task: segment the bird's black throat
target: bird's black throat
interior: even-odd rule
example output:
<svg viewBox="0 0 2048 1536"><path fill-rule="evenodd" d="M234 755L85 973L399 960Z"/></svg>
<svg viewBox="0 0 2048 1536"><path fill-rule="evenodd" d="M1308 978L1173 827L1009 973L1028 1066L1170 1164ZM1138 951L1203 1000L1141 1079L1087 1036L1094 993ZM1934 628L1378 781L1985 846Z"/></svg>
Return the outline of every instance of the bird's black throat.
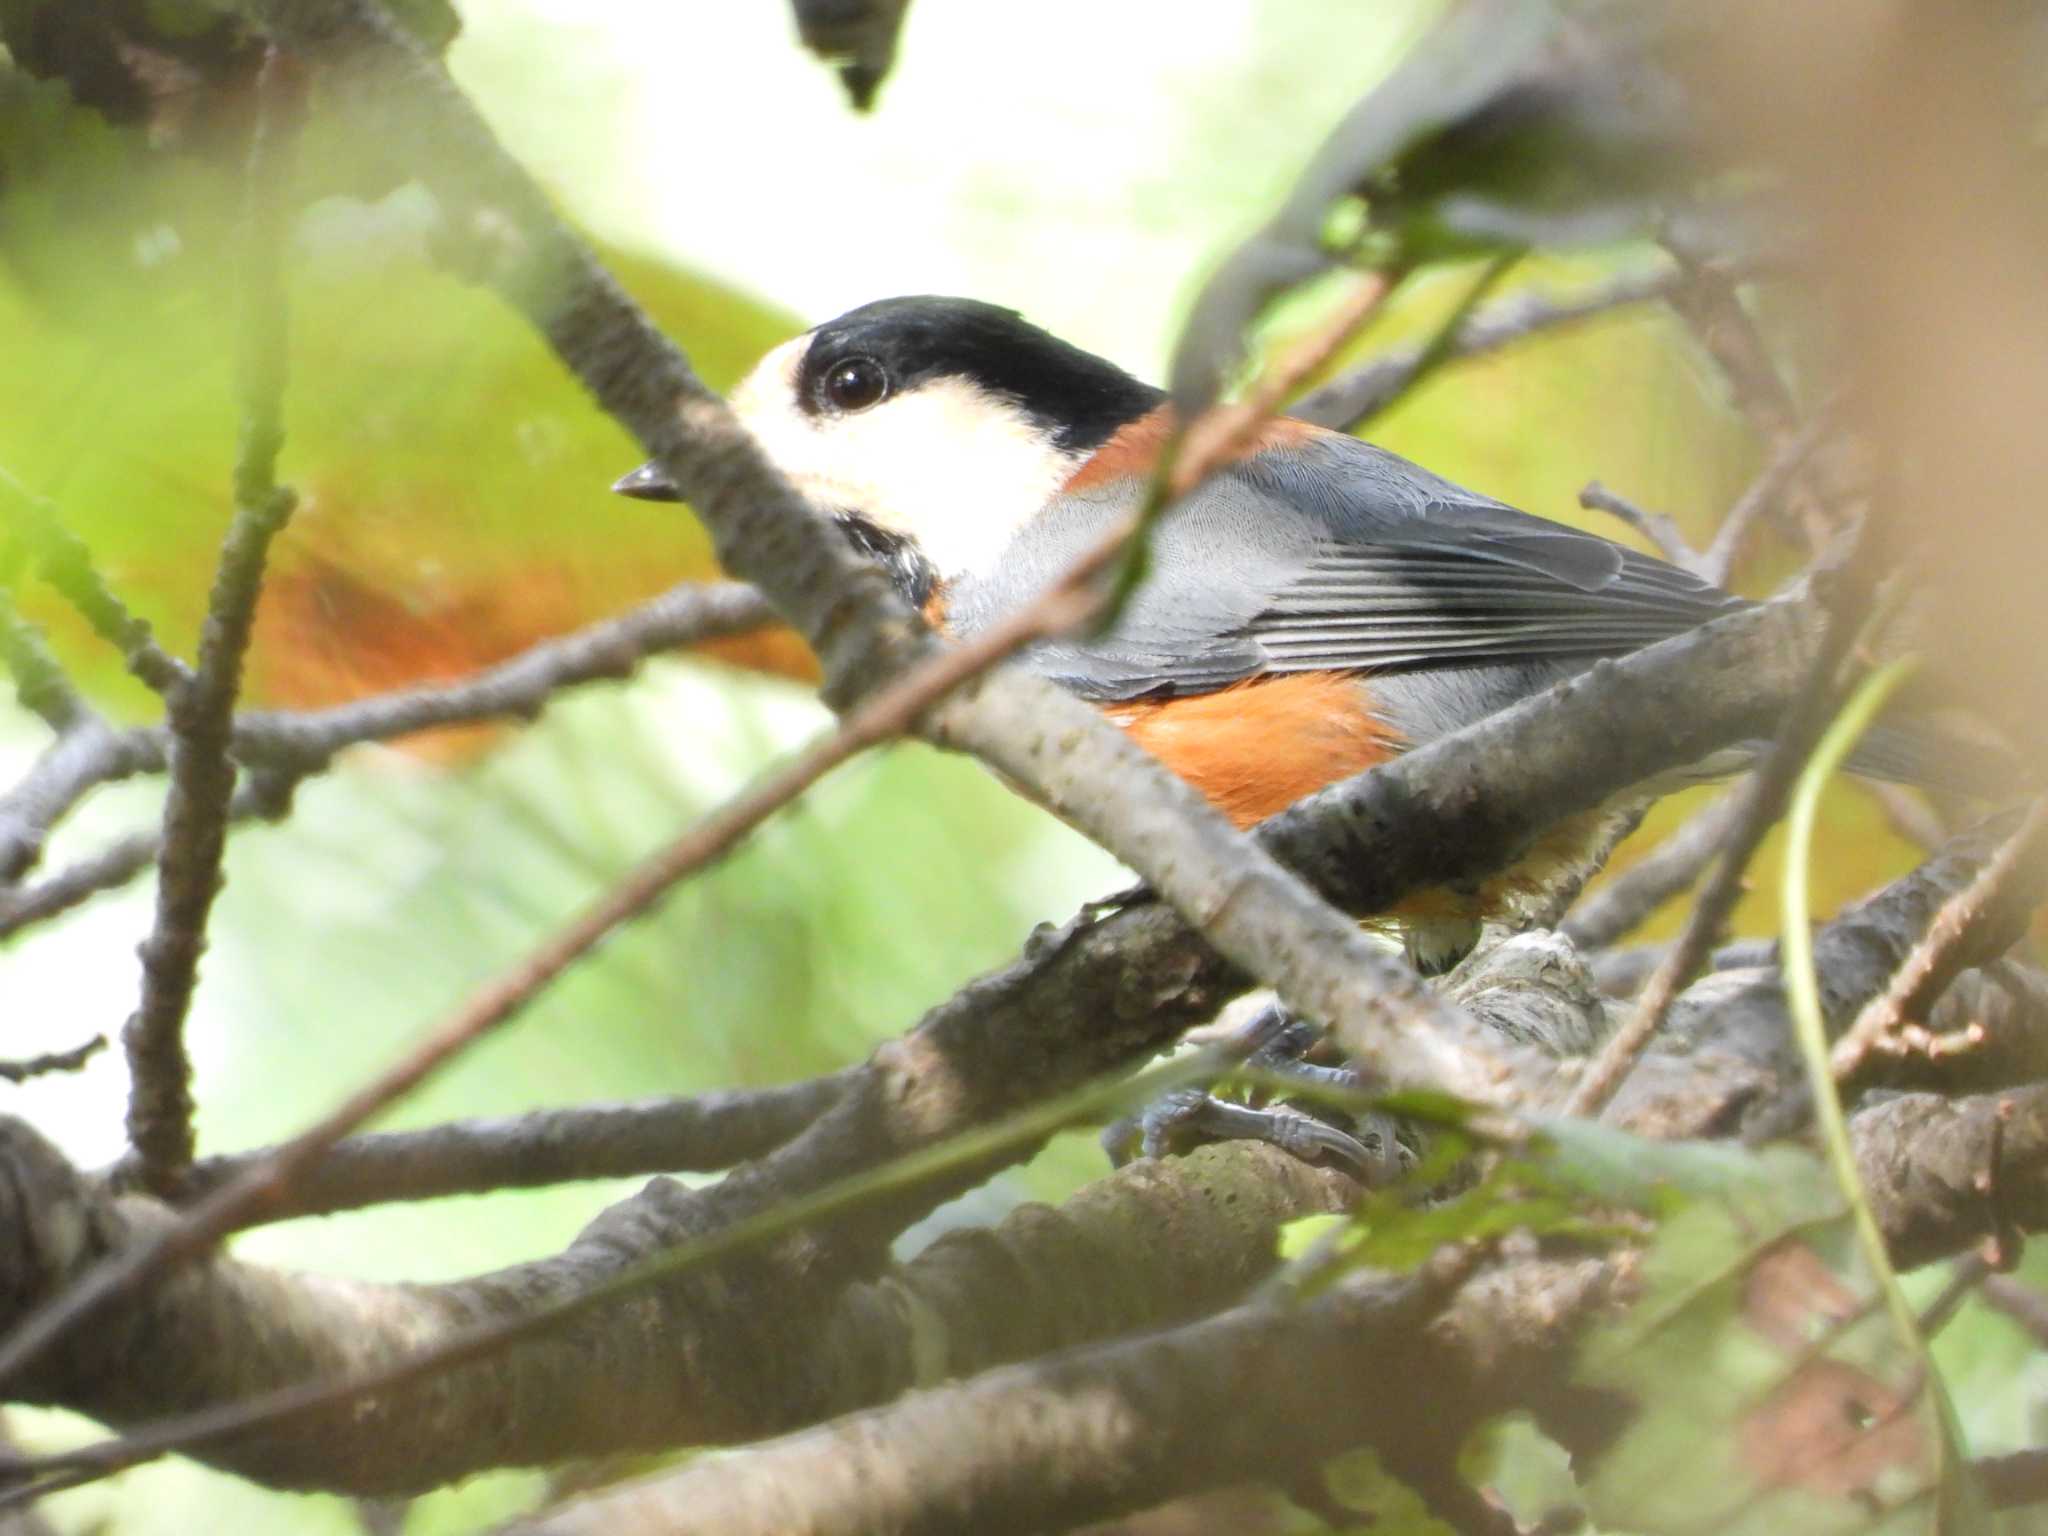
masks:
<svg viewBox="0 0 2048 1536"><path fill-rule="evenodd" d="M863 514L842 510L833 514L835 523L856 550L882 567L898 591L913 608L922 611L939 586L939 573L916 543L907 536L884 528Z"/></svg>

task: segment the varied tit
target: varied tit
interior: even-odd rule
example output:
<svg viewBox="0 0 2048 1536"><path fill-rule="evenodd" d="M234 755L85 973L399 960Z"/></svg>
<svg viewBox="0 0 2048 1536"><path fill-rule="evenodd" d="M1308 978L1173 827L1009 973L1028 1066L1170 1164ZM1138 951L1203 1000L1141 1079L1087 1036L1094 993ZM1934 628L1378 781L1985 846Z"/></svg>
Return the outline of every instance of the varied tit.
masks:
<svg viewBox="0 0 2048 1536"><path fill-rule="evenodd" d="M1570 674L1747 606L1689 573L1613 542L1509 508L1348 434L1277 418L1154 526L1146 578L1107 634L1041 643L1022 662L1093 703L1242 827L1407 748L1427 744ZM968 636L1030 600L1142 498L1172 423L1164 392L992 305L956 298L907 296L860 307L771 351L731 397L736 412L790 481L887 569L907 600L945 633ZM1610 811L1560 827L1515 868L1481 887L1425 893L1393 914L1417 963L1439 970L1471 948L1479 920L1534 905L1586 858L1615 818ZM648 499L678 499L652 463L617 481L615 491Z"/></svg>

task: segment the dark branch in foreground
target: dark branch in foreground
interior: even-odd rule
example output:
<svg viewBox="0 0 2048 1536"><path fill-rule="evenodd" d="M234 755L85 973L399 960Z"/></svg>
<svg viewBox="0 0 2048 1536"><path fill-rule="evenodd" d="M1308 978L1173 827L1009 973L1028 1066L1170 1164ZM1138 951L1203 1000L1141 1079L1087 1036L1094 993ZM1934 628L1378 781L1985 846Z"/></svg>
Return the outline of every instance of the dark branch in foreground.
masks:
<svg viewBox="0 0 2048 1536"><path fill-rule="evenodd" d="M1993 1509L2013 1508L2048 1502L2048 1450L2037 1449L2001 1456L1986 1457L1972 1463L1973 1470L1981 1479L1986 1500Z"/></svg>
<svg viewBox="0 0 2048 1536"><path fill-rule="evenodd" d="M1460 1290L1470 1258L1454 1251L1413 1277L1348 1283L1309 1303L1247 1306L1166 1333L990 1374L703 1465L689 1473L660 1475L504 1528L504 1536L637 1536L655 1531L743 1536L803 1529L813 1536L849 1536L882 1530L920 1536L970 1529L1000 1534L1055 1530L1152 1505L1175 1493L1251 1479L1272 1480L1363 1442L1421 1455L1423 1439L1453 1445L1482 1413L1525 1404L1554 1369L1559 1342L1602 1303L1612 1282L1600 1263L1524 1266L1511 1282L1477 1280Z"/></svg>
<svg viewBox="0 0 2048 1536"><path fill-rule="evenodd" d="M740 1292L709 1317L696 1290L671 1283L430 1379L390 1386L368 1399L329 1394L322 1409L223 1439L231 1413L205 1438L182 1432L208 1458L273 1484L375 1493L425 1489L486 1465L535 1464L575 1455L742 1438L891 1397L937 1373L958 1374L1115 1333L1181 1321L1228 1303L1274 1266L1279 1225L1302 1214L1341 1208L1356 1186L1265 1147L1230 1147L1125 1169L1076 1194L1057 1211L1027 1206L995 1227L943 1238L903 1268L791 1310L778 1305L785 1286L750 1261L727 1271ZM380 1285L300 1277L218 1257L182 1269L72 1340L25 1383L28 1400L92 1402L88 1411L117 1424L149 1418L165 1406L164 1384L176 1382L175 1402L229 1404L268 1389L334 1382L597 1284L629 1262L615 1223L598 1223L559 1257L444 1286ZM9 1228L35 1239L12 1251L7 1286L54 1290L97 1250L166 1215L149 1201L109 1202L19 1122L0 1121L0 1157L16 1188L35 1187L37 1210L9 1212ZM149 1438L54 1458L55 1466L116 1467L159 1453ZM66 1230L79 1234L70 1251L47 1240Z"/></svg>

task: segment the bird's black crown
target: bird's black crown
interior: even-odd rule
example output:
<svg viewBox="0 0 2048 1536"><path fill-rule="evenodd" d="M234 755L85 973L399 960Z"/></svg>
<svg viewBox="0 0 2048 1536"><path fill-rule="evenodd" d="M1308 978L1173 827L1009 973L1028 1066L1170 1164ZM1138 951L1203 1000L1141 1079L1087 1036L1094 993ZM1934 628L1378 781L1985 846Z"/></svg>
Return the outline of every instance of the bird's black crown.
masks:
<svg viewBox="0 0 2048 1536"><path fill-rule="evenodd" d="M881 300L853 310L815 329L797 381L797 398L804 412L818 414L835 409L829 386L848 364L863 359L881 366L888 394L901 393L941 378L958 376L1017 404L1066 452L1091 452L1124 424L1161 404L1163 392L1135 379L1110 362L1071 345L1026 322L1014 310L963 298L916 296Z"/></svg>

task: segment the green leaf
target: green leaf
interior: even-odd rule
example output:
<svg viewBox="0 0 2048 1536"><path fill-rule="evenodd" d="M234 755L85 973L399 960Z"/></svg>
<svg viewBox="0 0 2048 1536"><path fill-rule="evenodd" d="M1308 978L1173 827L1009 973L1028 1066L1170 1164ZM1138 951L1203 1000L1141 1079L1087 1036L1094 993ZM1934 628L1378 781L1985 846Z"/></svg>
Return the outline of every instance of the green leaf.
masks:
<svg viewBox="0 0 2048 1536"><path fill-rule="evenodd" d="M1781 1146L1758 1156L1754 1176L1729 1177L1718 1189L1663 1187L1662 1199L1675 1204L1637 1270L1641 1296L1624 1316L1597 1329L1583 1344L1576 1380L1625 1398L1635 1409L1631 1423L1585 1479L1595 1522L1648 1536L1941 1530L1943 1427L1917 1354L1896 1330L1863 1259L1845 1202L1824 1165L1805 1152ZM1712 1175L1699 1163L1684 1172Z"/></svg>
<svg viewBox="0 0 2048 1536"><path fill-rule="evenodd" d="M1374 1450L1362 1448L1331 1459L1322 1469L1325 1488L1332 1501L1342 1508L1371 1518L1358 1529L1380 1536L1454 1536L1450 1527L1432 1515L1421 1497L1387 1470Z"/></svg>
<svg viewBox="0 0 2048 1536"><path fill-rule="evenodd" d="M1347 1226L1351 1218L1336 1213L1317 1213L1288 1222L1281 1228L1277 1246L1279 1257L1284 1261L1294 1261L1304 1258L1319 1244Z"/></svg>

